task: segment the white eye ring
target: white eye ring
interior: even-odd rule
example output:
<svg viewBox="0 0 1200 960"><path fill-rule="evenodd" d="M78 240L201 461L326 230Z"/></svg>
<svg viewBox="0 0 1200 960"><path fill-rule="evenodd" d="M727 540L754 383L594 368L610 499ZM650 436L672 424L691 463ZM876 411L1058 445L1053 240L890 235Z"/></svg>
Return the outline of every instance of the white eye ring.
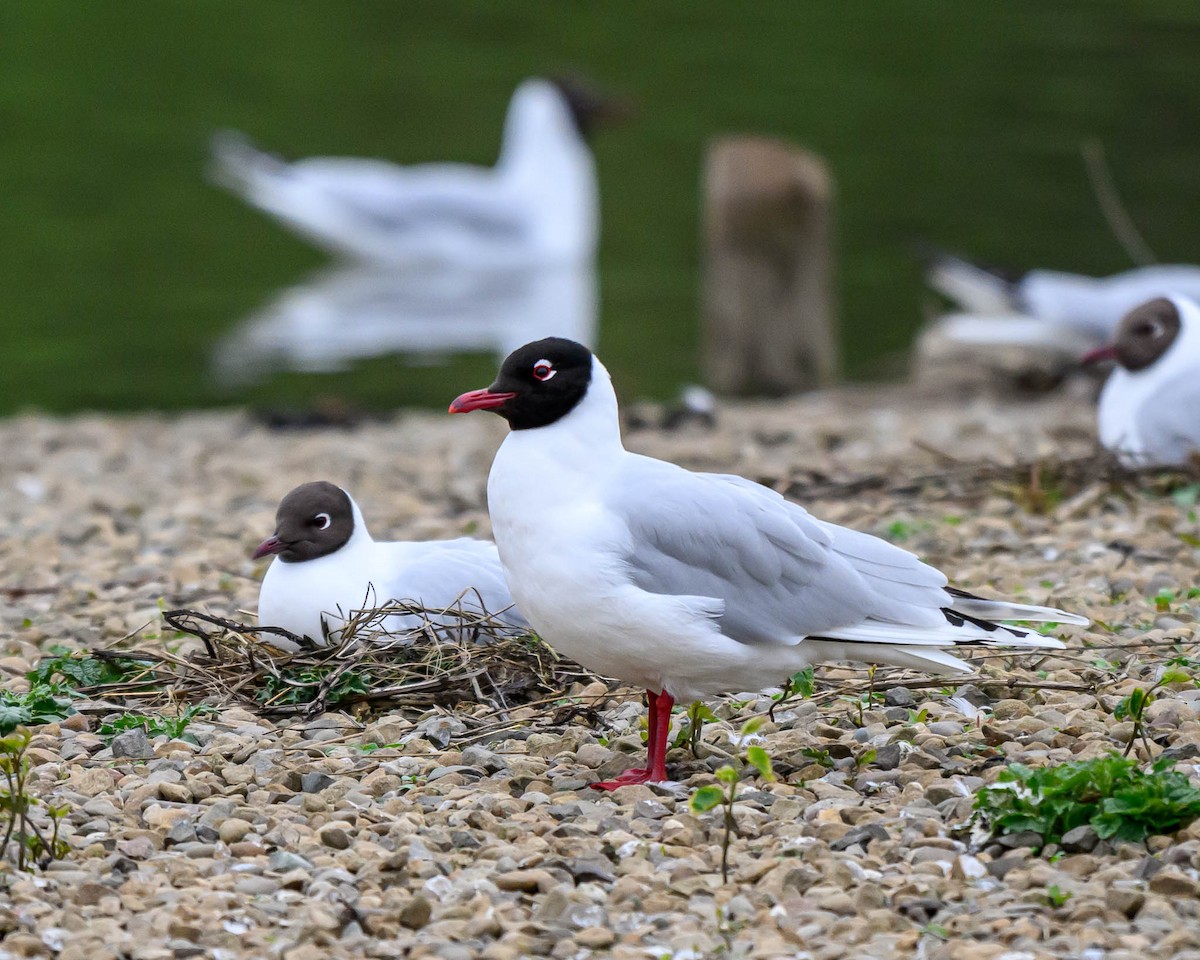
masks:
<svg viewBox="0 0 1200 960"><path fill-rule="evenodd" d="M544 382L553 378L557 372L553 365L547 359L539 359L533 366L533 376L537 379Z"/></svg>
<svg viewBox="0 0 1200 960"><path fill-rule="evenodd" d="M324 512L320 512L314 517L318 530L324 530L329 528L331 524L331 518L329 514Z"/></svg>

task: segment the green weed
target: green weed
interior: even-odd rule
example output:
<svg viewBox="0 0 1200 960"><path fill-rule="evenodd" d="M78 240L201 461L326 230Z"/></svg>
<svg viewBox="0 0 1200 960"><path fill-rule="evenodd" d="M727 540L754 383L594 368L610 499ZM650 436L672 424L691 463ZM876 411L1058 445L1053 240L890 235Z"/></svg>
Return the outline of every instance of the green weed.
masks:
<svg viewBox="0 0 1200 960"><path fill-rule="evenodd" d="M1126 757L1113 753L1099 758L1034 769L1013 763L999 774L996 785L980 790L974 804L976 822L982 823L992 837L1031 831L1040 834L1045 844L1057 842L1074 827L1091 824L1101 838L1138 843L1153 834L1172 833L1200 816L1200 792L1183 773L1173 770L1174 760L1161 757L1146 770Z"/></svg>
<svg viewBox="0 0 1200 960"><path fill-rule="evenodd" d="M123 732L134 729L143 729L150 738L165 734L170 739L177 739L195 744L198 740L186 731L191 722L198 717L215 715L219 712L214 707L207 705L189 705L174 717L150 716L133 712L124 713L115 719L102 724L97 731L98 735L108 740Z"/></svg>
<svg viewBox="0 0 1200 960"><path fill-rule="evenodd" d="M741 774L736 768L728 765L719 768L715 773L718 783L701 787L694 792L689 802L690 809L697 814L708 812L719 806L723 807L723 824L721 869L723 882L728 883L728 855L732 837L739 834L733 810L738 784ZM762 779L770 781L775 779L770 756L763 747L756 745L746 746L743 758L743 767L754 769ZM764 717L753 717L742 726L741 735L743 742L765 724Z"/></svg>
<svg viewBox="0 0 1200 960"><path fill-rule="evenodd" d="M22 726L0 739L0 771L4 784L0 789L0 826L3 830L3 836L0 840L0 856L8 856L10 844L14 847L17 870L29 870L34 865L65 857L69 851L69 845L60 836L60 824L68 811L66 807L50 805L28 793L27 777L31 765L26 753L31 740L31 733ZM32 817L33 810L43 806L51 823L50 837L44 834Z"/></svg>

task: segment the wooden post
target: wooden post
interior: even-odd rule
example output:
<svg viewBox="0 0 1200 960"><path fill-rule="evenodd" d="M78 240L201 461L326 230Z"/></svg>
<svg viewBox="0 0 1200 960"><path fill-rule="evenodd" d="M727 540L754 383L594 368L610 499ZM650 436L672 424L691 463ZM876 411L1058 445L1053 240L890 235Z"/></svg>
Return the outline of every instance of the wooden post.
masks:
<svg viewBox="0 0 1200 960"><path fill-rule="evenodd" d="M781 141L757 137L725 137L710 143L704 181L703 368L707 383L721 394L776 395L828 385L837 378L839 350L832 294L832 181L824 162L814 154Z"/></svg>

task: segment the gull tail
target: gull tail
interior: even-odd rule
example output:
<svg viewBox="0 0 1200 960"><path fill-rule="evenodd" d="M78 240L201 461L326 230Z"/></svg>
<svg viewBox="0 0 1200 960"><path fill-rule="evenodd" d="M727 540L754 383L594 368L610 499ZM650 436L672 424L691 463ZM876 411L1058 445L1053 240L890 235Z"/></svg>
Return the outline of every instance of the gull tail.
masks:
<svg viewBox="0 0 1200 960"><path fill-rule="evenodd" d="M974 644L1018 650L1065 649L1063 641L1027 628L995 621L1013 620L1086 626L1091 622L1083 617L1050 607L987 600L954 588L946 588L952 599L951 605L942 609L943 623L932 625L900 624L872 618L818 637L807 638L802 642L824 659L865 661L942 673L971 672L973 668L945 649Z"/></svg>
<svg viewBox="0 0 1200 960"><path fill-rule="evenodd" d="M277 176L287 170L288 164L278 157L258 149L250 138L237 131L223 130L213 136L210 147L211 159L209 175L213 182L247 198L252 197L264 179Z"/></svg>
<svg viewBox="0 0 1200 960"><path fill-rule="evenodd" d="M1050 622L1082 626L1089 626L1091 622L1088 618L1051 607L1014 603L1006 601L985 599L953 587L944 588L953 598L952 611L987 620L1020 620L1032 622Z"/></svg>
<svg viewBox="0 0 1200 960"><path fill-rule="evenodd" d="M812 662L835 661L856 661L897 667L946 675L974 673L973 667L942 649L912 647L882 643L841 642L833 639L808 639L803 640L804 647L812 653Z"/></svg>
<svg viewBox="0 0 1200 960"><path fill-rule="evenodd" d="M1016 289L1016 277L1003 270L983 266L941 250L931 250L927 253L925 279L927 285L956 303L966 312L980 314L996 314L1017 312L1019 299Z"/></svg>

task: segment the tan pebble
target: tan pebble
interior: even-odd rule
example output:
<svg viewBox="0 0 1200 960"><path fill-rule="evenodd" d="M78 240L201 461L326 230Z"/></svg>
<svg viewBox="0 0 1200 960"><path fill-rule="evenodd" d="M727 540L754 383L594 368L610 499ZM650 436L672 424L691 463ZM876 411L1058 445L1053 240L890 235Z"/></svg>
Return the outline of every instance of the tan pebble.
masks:
<svg viewBox="0 0 1200 960"><path fill-rule="evenodd" d="M86 714L80 713L76 713L67 717L60 722L61 727L78 732L90 731L90 722Z"/></svg>
<svg viewBox="0 0 1200 960"><path fill-rule="evenodd" d="M407 902L400 910L398 917L401 924L410 929L416 930L428 925L432 916L432 904L424 897L418 895Z"/></svg>
<svg viewBox="0 0 1200 960"><path fill-rule="evenodd" d="M321 841L324 845L337 850L344 850L350 847L352 840L350 834L344 829L337 827L327 827L320 832Z"/></svg>
<svg viewBox="0 0 1200 960"><path fill-rule="evenodd" d="M108 769L98 768L91 768L84 770L73 771L68 784L71 789L86 796L95 796L113 790L115 783L112 773Z"/></svg>
<svg viewBox="0 0 1200 960"><path fill-rule="evenodd" d="M604 927L594 926L583 929L574 935L574 939L578 945L588 949L604 949L615 942L616 937L613 931Z"/></svg>
<svg viewBox="0 0 1200 960"><path fill-rule="evenodd" d="M302 944L287 950L283 951L283 960L328 960L329 954L328 950L313 944Z"/></svg>
<svg viewBox="0 0 1200 960"><path fill-rule="evenodd" d="M225 782L231 785L243 785L251 783L254 779L255 775L255 771L253 767L248 765L234 764L226 764L220 771L221 775Z"/></svg>
<svg viewBox="0 0 1200 960"><path fill-rule="evenodd" d="M252 824L241 818L231 818L222 821L218 828L218 833L221 840L227 844L235 843L241 841L253 828Z"/></svg>
<svg viewBox="0 0 1200 960"><path fill-rule="evenodd" d="M1028 704L1022 701L1013 699L999 700L993 707L992 714L997 721L1030 716L1032 712Z"/></svg>
<svg viewBox="0 0 1200 960"><path fill-rule="evenodd" d="M102 884L90 881L85 881L74 892L74 902L81 906L96 906L103 897L116 895L114 890Z"/></svg>
<svg viewBox="0 0 1200 960"><path fill-rule="evenodd" d="M229 848L231 855L240 858L247 858L267 855L266 848L254 841L242 841L229 844Z"/></svg>
<svg viewBox="0 0 1200 960"><path fill-rule="evenodd" d="M1175 870L1163 870L1150 878L1149 885L1150 890L1158 894L1169 897L1184 897L1195 898L1200 888L1195 880Z"/></svg>
<svg viewBox="0 0 1200 960"><path fill-rule="evenodd" d="M189 803L193 800L193 795L189 788L183 784L164 782L160 782L157 786L157 794L159 798L170 802Z"/></svg>
<svg viewBox="0 0 1200 960"><path fill-rule="evenodd" d="M500 890L530 892L538 891L545 892L557 885L558 881L547 871L540 869L528 869L511 871L497 875L492 879Z"/></svg>
<svg viewBox="0 0 1200 960"><path fill-rule="evenodd" d="M168 831L177 821L188 819L195 814L186 809L177 807L165 807L155 804L145 810L142 815L143 820L150 829L161 831Z"/></svg>

